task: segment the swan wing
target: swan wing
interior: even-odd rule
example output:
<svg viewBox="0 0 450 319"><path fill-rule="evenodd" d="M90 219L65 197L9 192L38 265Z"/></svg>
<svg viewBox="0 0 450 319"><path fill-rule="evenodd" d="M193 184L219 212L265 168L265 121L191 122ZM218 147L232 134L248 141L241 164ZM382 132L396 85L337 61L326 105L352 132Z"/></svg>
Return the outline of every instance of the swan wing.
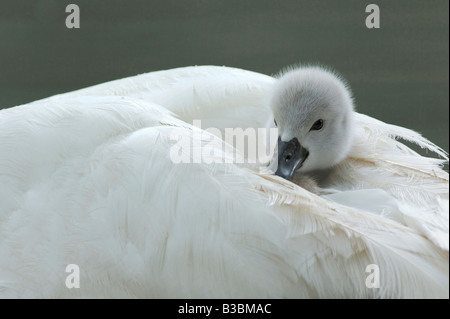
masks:
<svg viewBox="0 0 450 319"><path fill-rule="evenodd" d="M117 96L81 96L27 105L0 112L0 183L2 191L0 205L0 296L5 297L277 297L372 297L381 298L448 297L448 253L413 229L388 218L358 210L317 196L276 176L266 175L220 160L230 155L219 139L213 139L205 131L200 145L206 144L215 156L210 163L175 163L172 156L181 136L194 145L195 131L192 126L176 118L164 107L136 98ZM77 264L80 269L80 289L68 289L65 285L67 264ZM367 288L367 265L379 266L380 288ZM193 160L196 148L191 146L187 156Z"/></svg>
<svg viewBox="0 0 450 319"><path fill-rule="evenodd" d="M268 101L270 96L270 88L274 81L272 77L258 73L230 67L210 66L192 66L147 73L104 83L67 93L61 94L45 99L43 101L82 96L126 96L156 103L175 113L176 117L192 125L194 120L201 120L203 128L215 127L219 129L224 135L224 129L239 127L244 129L249 127L262 128L273 125L273 119Z"/></svg>
<svg viewBox="0 0 450 319"><path fill-rule="evenodd" d="M340 190L345 193L329 196L328 198L348 203L355 202L356 198L367 199L365 209L370 211L377 207L378 214L383 214L417 230L436 244L448 251L449 247L449 216L448 212L449 198L449 174L442 169L442 165L448 161L448 154L444 151L414 131L393 125L387 124L362 114L357 114L357 129L354 145L348 157L334 169L328 179L329 186ZM440 155L441 159L422 156L403 144L399 139L414 143L427 150ZM388 205L380 206L376 203L391 203Z"/></svg>

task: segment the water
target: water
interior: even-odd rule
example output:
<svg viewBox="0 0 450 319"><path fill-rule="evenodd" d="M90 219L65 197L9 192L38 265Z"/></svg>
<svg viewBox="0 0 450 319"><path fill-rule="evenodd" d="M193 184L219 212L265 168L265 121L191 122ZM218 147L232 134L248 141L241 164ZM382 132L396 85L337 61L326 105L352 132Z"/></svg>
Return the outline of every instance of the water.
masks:
<svg viewBox="0 0 450 319"><path fill-rule="evenodd" d="M194 0L190 1L60 0L36 0L32 1L2 0L0 4L0 109L14 106L52 95L115 79L151 71L183 66L208 64L234 66L273 75L287 65L303 62L318 62L334 67L349 81L355 97L358 111L388 122L414 129L449 151L449 4L447 0L416 1L412 0L382 1L374 0L381 10L381 29L367 29L365 25L365 7L369 2L357 0L335 1L276 1L272 0L220 1ZM81 11L81 29L67 29L65 7L70 3L78 4Z"/></svg>

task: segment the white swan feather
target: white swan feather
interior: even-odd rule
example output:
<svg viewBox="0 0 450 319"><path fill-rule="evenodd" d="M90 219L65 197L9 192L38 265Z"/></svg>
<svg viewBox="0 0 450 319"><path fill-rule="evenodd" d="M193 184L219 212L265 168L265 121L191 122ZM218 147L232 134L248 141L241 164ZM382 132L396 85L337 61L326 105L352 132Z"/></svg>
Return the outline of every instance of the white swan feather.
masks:
<svg viewBox="0 0 450 319"><path fill-rule="evenodd" d="M232 164L175 164L170 160L171 134L175 131L189 139L193 137L192 119L203 119L208 127L269 127L273 120L267 100L275 78L234 68L203 66L149 73L103 84L0 111L0 298L59 298L96 297L167 298L448 298L448 174L439 166L448 158L445 152L415 132L383 123L364 115L355 114L356 139L348 155L327 178L325 186L337 191L319 196L279 177ZM394 138L404 138L441 155L443 160L421 157ZM65 284L67 264L77 264L81 270L80 289L68 289ZM381 272L379 288L368 288L366 266L377 264Z"/></svg>

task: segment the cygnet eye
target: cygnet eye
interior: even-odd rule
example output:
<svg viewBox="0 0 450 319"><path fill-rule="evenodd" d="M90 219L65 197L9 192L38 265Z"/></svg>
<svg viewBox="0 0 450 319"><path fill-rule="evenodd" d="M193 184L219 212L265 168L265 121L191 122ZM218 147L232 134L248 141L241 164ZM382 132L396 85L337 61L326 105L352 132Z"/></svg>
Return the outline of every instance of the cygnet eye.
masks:
<svg viewBox="0 0 450 319"><path fill-rule="evenodd" d="M314 130L318 130L322 129L324 121L321 119L320 119L316 121L311 128L310 131Z"/></svg>

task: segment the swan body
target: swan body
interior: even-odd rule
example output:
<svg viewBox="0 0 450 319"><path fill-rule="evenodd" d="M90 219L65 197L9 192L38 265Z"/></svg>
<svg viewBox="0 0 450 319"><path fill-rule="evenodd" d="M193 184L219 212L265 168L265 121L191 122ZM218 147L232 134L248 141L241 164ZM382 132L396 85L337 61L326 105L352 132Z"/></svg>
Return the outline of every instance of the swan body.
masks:
<svg viewBox="0 0 450 319"><path fill-rule="evenodd" d="M0 111L0 298L76 298L80 297L181 298L448 298L448 174L439 167L447 158L446 153L413 131L385 123L352 111L354 122L354 139L346 155L322 181L321 187L335 191L317 195L274 174L232 163L174 164L170 157L170 149L176 142L171 137L174 133L192 140L196 132L191 121L201 118L203 126L223 130L228 127L272 127L273 118L269 101L277 80L268 76L234 68L203 66L155 72L106 83ZM395 138L406 139L441 155L443 160L420 156ZM77 264L80 270L80 287L68 289L66 266ZM368 265L379 266L379 288L367 287ZM229 156L229 150L216 146L217 155ZM215 146L206 132L200 143Z"/></svg>

